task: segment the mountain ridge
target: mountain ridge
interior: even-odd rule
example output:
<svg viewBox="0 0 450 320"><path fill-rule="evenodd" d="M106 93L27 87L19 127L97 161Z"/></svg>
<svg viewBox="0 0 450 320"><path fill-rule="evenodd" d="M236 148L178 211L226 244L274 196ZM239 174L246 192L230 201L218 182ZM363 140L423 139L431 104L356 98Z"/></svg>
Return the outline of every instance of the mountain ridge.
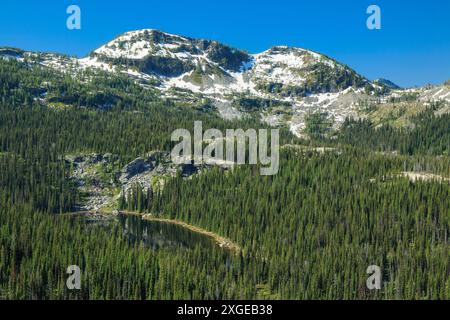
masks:
<svg viewBox="0 0 450 320"><path fill-rule="evenodd" d="M38 53L9 48L0 49L0 55L10 58L31 60L36 64L75 76L85 70L99 70L126 75L145 87L159 92L162 98L182 102L207 105L222 117L228 119L256 116L262 121L274 126L287 125L296 136L302 136L305 128L305 119L308 114L318 112L326 114L336 130L349 117L358 118L367 116L367 105L379 105L413 98L424 105L435 100L450 102L450 91L447 85L430 88L423 88L403 90L392 82L384 79L369 80L351 68L327 56L311 50L280 45L272 47L260 53L250 54L245 51L226 45L214 40L198 39L164 32L154 29L143 29L126 32L94 50L85 58L77 58L51 53Z"/></svg>

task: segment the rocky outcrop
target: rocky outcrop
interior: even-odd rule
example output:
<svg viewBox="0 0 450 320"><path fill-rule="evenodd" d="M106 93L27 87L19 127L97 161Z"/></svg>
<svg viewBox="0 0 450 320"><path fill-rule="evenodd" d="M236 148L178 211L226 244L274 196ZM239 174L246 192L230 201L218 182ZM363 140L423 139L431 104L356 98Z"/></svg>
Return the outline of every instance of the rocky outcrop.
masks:
<svg viewBox="0 0 450 320"><path fill-rule="evenodd" d="M131 178L139 174L144 172L153 170L154 166L154 164L150 161L143 158L138 158L128 164L122 169L121 174L119 178L119 181L123 184L127 183Z"/></svg>
<svg viewBox="0 0 450 320"><path fill-rule="evenodd" d="M85 196L85 200L81 203L78 204L76 209L79 211L96 211L102 208L107 207L112 205L114 201L114 189L116 185L114 181L112 173L108 172L108 167L110 167L118 160L118 156L107 153L108 154L101 154L93 153L91 154L87 154L69 155L65 156L65 161L71 164L73 170L70 179L76 183L79 189Z"/></svg>
<svg viewBox="0 0 450 320"><path fill-rule="evenodd" d="M139 157L127 164L122 169L117 170L119 156L110 154L92 154L70 155L66 156L65 160L73 165L73 170L71 178L77 185L80 191L86 196L83 202L77 206L77 211L96 211L106 207L113 209L121 194L127 196L134 186L139 185L145 193L150 190L160 190L164 187L166 180L175 177L179 172L183 178L188 178L200 173L203 171L215 166L221 167L225 170L231 168L233 165L224 161L215 161L212 159L204 159L204 164L196 164L192 161L191 163L178 165L172 162L169 152L157 151L152 151L143 156Z"/></svg>

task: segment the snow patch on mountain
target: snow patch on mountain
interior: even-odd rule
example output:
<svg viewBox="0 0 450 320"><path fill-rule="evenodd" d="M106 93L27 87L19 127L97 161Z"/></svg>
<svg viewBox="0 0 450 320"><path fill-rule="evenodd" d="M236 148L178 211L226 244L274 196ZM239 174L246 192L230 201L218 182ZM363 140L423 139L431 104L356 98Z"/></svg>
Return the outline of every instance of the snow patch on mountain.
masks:
<svg viewBox="0 0 450 320"><path fill-rule="evenodd" d="M144 29L142 30L130 31L120 36L94 51L94 53L112 58L142 59L152 54L156 54L162 56L176 56L175 54L171 54L170 50L176 48L188 40L183 37L166 33L163 34L178 42L178 44L168 43L157 44L141 38L142 36L147 37L160 31L153 29Z"/></svg>
<svg viewBox="0 0 450 320"><path fill-rule="evenodd" d="M106 71L112 72L116 71L116 68L110 64L103 62L99 61L98 58L94 57L94 58L87 57L82 59L77 60L77 63L78 61L80 67L84 69L91 68L95 68L100 69Z"/></svg>
<svg viewBox="0 0 450 320"><path fill-rule="evenodd" d="M302 133L305 128L305 118L308 114L317 112L326 113L333 124L333 128L337 129L342 125L346 118L359 118L359 113L360 105L363 100L368 98L366 97L362 89L356 90L352 88L347 89L336 93L324 93L311 95L301 100L293 106L293 115L291 120L289 123L291 132L298 136L302 136Z"/></svg>

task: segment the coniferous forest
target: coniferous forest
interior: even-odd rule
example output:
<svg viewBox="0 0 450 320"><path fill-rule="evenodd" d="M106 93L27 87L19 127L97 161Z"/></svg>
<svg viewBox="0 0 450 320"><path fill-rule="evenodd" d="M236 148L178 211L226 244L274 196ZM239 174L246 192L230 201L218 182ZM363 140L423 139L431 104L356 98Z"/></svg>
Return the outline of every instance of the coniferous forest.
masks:
<svg viewBox="0 0 450 320"><path fill-rule="evenodd" d="M31 68L26 63L0 59L0 299L450 299L450 183L436 179L413 181L398 173L413 171L427 171L437 176L450 177L450 116L433 114L433 106L413 119L414 126L408 130L386 126L376 127L368 120L346 120L342 129L333 136L315 135L309 140L297 139L285 128L281 130L280 172L273 176L260 176L259 166L236 166L231 171L216 167L187 179L179 174L165 183L164 188L146 191L137 185L119 200L120 209L184 222L230 239L242 249L238 253L199 245L189 249L151 249L138 242L131 242L119 224L92 226L84 220L68 216L83 197L70 177L74 168L66 159L67 155L81 153L110 153L118 156L117 169L151 150L170 151L173 146L169 135L177 128L192 128L194 121L202 120L205 128L262 128L262 124L254 119L224 120L212 113L204 112L208 105L182 105L162 98L125 77L98 72L79 75L95 79L85 83L63 74L56 74L44 68ZM367 268L370 264L380 266L382 273L382 289L373 291L366 288ZM67 269L69 265L78 265L82 271L81 290L69 290L66 285ZM316 147L327 148L323 153Z"/></svg>

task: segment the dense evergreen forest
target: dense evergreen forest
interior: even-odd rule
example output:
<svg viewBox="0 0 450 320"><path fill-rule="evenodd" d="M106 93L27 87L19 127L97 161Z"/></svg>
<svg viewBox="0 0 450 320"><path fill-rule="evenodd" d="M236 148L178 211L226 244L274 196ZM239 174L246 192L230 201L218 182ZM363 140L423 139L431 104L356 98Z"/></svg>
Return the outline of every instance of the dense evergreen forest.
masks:
<svg viewBox="0 0 450 320"><path fill-rule="evenodd" d="M405 163L395 158L388 160L382 155L374 156L351 149L344 152L321 155L314 153L300 155L294 152L284 153L280 173L272 178L261 177L256 169L243 167L226 176L219 169L189 181L178 179L172 181L162 194L153 195L152 205L146 209L150 212L158 212L164 216L181 220L215 231L237 241L244 247L245 257L257 262L254 273L259 275L266 274L266 278L257 280L266 284L271 291L283 298L308 299L327 298L332 299L369 298L375 296L365 290L365 273L367 266L374 264L383 267L385 285L378 298L448 298L450 285L449 274L449 202L450 188L449 184L429 183L412 183L405 179L385 181L386 173L400 171Z"/></svg>
<svg viewBox="0 0 450 320"><path fill-rule="evenodd" d="M281 142L292 147L282 149L279 175L262 177L257 166L241 166L230 170L214 169L188 179L179 176L169 181L162 191L143 193L136 184L134 193L122 201L123 208L187 222L232 239L244 249L238 255L199 246L192 250L151 250L139 244L129 243L118 225L108 228L89 228L82 219L70 218L61 213L72 211L79 196L76 186L68 179L72 168L64 159L65 154L80 152L107 152L120 155L120 166L151 150L171 150L170 133L177 128L192 128L195 119L203 121L204 129L211 127L220 129L262 127L254 120L225 121L211 113L202 112L204 106L182 106L161 99L152 92L123 77L104 74L81 74L82 81L16 61L0 60L0 298L5 299L441 299L450 299L450 185L437 180L413 182L395 175L402 171L418 170L431 172L449 177L450 116L436 116L430 111L414 120L416 125L408 131L387 127L375 128L370 122L348 120L338 138L329 140L321 135L307 143L331 146L333 151L325 152L295 148L295 144L304 143L283 130ZM370 292L366 287L368 265L379 265L383 272L383 289ZM82 271L82 288L71 292L66 286L68 265L79 265Z"/></svg>
<svg viewBox="0 0 450 320"><path fill-rule="evenodd" d="M450 114L445 114L437 116L433 113L439 104L433 104L428 110L419 114L412 119L412 128L406 129L400 129L385 125L376 128L369 120L364 120L356 121L348 119L343 126L337 140L340 143L349 144L370 150L385 151L395 151L409 155L424 154L440 156L439 155L450 155Z"/></svg>

